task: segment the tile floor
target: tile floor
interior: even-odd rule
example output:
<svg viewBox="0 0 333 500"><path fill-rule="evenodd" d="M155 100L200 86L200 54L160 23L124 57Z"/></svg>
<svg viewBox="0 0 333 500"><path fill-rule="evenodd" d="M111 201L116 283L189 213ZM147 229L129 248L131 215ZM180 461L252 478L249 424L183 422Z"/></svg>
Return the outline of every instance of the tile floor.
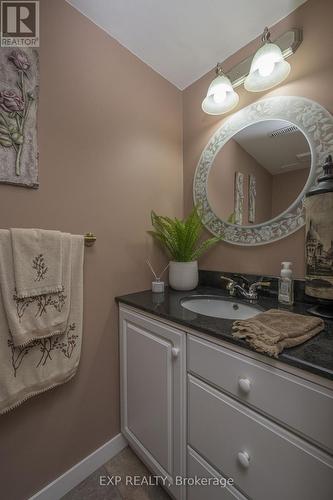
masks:
<svg viewBox="0 0 333 500"><path fill-rule="evenodd" d="M115 457L100 468L76 487L64 496L61 500L170 500L169 495L159 486L151 485L153 486L144 485L140 486L126 485L123 479L117 486L113 485L100 486L100 476L120 476L123 478L126 476L137 476L144 477L148 480L151 475L147 468L128 446Z"/></svg>

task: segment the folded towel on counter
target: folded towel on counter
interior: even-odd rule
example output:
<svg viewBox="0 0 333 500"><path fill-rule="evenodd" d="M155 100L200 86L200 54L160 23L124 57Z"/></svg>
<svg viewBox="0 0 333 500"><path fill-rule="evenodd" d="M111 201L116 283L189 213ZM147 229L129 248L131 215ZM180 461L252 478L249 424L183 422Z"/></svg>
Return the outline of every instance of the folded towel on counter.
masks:
<svg viewBox="0 0 333 500"><path fill-rule="evenodd" d="M62 274L62 233L58 231L35 229L18 229L14 228L10 229L13 255L13 262L17 297L22 298L31 297L47 293L54 293L59 292L63 289Z"/></svg>
<svg viewBox="0 0 333 500"><path fill-rule="evenodd" d="M276 357L286 348L289 348L303 343L323 330L325 326L324 321L319 318L297 314L282 310L272 309L259 314L247 320L238 320L233 323L233 337L237 338L246 339L250 346L257 351Z"/></svg>
<svg viewBox="0 0 333 500"><path fill-rule="evenodd" d="M58 334L63 332L68 320L71 303L70 293L71 285L71 235L66 233L61 233L63 250L62 263L62 276L63 286L60 291L53 293L45 293L30 297L20 298L17 294L12 246L11 232L6 230L2 230L0 244L0 273L1 279L0 283L2 295L3 305L13 340L15 346L22 346L29 343L34 340ZM30 259L30 268L33 268L33 263Z"/></svg>
<svg viewBox="0 0 333 500"><path fill-rule="evenodd" d="M54 331L50 328L48 337L36 339L22 347L14 344L9 325L2 295L0 289L0 414L6 413L31 397L69 381L76 373L80 359L82 336L83 289L83 258L84 240L83 236L70 236L71 246L71 284L70 289L66 290L65 302L70 301L70 309L68 319L62 331L56 335L52 335ZM23 320L30 309L40 308L33 302L29 302L21 311ZM2 251L5 242L10 238L6 231L0 230L0 247ZM55 306L49 302L43 305L43 315L49 315Z"/></svg>

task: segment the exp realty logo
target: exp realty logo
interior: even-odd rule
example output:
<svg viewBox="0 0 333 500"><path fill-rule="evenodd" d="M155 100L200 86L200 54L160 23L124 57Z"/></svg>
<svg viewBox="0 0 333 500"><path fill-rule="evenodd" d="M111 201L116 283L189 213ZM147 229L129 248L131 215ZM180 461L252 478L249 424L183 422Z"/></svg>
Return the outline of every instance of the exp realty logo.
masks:
<svg viewBox="0 0 333 500"><path fill-rule="evenodd" d="M26 1L2 0L0 3L1 4L0 15L0 47L39 47L39 1Z"/></svg>

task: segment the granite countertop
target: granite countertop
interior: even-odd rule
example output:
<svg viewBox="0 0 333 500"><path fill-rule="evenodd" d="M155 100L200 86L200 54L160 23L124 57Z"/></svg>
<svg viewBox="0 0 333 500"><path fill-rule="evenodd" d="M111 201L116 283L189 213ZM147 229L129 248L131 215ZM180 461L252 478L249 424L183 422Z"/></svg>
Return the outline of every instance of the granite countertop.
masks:
<svg viewBox="0 0 333 500"><path fill-rule="evenodd" d="M204 286L200 286L191 292L180 292L167 288L164 294L154 294L149 290L122 296L116 298L117 301L128 305L183 326L202 332L211 336L242 347L251 350L245 340L235 339L232 335L232 328L233 320L211 317L192 312L182 307L180 302L185 297L201 294L206 295L219 295L234 302L250 303L246 300L241 298L230 298L225 290ZM324 330L318 335L301 345L284 350L278 357L279 361L287 364L324 377L333 380L333 321L326 321ZM275 297L260 296L254 304L264 310L281 307ZM306 315L309 304L301 302L297 302L287 310Z"/></svg>

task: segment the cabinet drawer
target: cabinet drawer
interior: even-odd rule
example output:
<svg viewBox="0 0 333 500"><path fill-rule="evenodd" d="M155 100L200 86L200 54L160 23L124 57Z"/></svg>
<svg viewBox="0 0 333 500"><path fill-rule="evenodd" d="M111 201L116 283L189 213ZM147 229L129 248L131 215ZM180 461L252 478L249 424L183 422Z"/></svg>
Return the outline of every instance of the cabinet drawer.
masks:
<svg viewBox="0 0 333 500"><path fill-rule="evenodd" d="M333 459L304 441L222 393L190 375L188 379L189 415L189 444L219 471L234 479L235 484L251 498L258 500L314 500L331 500L333 489Z"/></svg>
<svg viewBox="0 0 333 500"><path fill-rule="evenodd" d="M261 363L224 348L189 335L188 340L188 370L226 391L300 433L328 450L333 450L333 433L332 429L333 415L333 392L329 390L273 367L269 367Z"/></svg>
<svg viewBox="0 0 333 500"><path fill-rule="evenodd" d="M189 447L188 446L187 461L187 478L203 478L209 482L213 479L220 480L220 485L208 484L204 485L188 486L187 489L187 500L200 500L204 499L215 500L246 500L246 498L232 486L227 485L223 487L223 476L211 467L205 460Z"/></svg>

